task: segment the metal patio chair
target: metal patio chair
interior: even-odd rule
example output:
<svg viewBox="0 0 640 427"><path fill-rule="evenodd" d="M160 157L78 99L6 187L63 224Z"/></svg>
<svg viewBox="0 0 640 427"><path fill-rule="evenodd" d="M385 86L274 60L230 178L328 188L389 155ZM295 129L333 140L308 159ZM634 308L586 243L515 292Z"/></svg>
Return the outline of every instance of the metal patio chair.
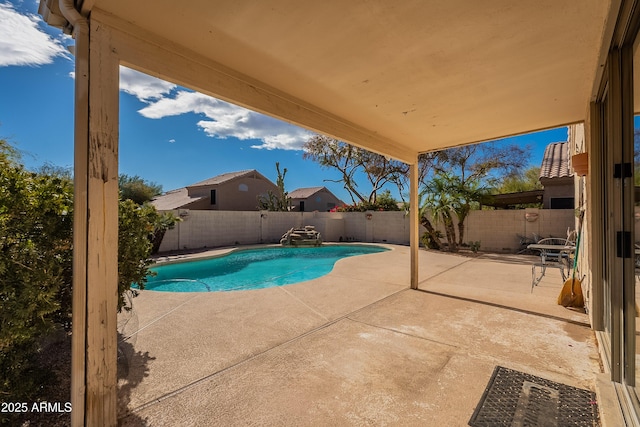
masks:
<svg viewBox="0 0 640 427"><path fill-rule="evenodd" d="M565 238L552 237L540 239L536 244L532 245L532 249L539 251L540 260L532 263L532 290L542 279L546 273L546 267L559 268L563 283L570 276L575 248L575 244L576 232L568 230ZM540 268L539 276L536 273L536 268Z"/></svg>

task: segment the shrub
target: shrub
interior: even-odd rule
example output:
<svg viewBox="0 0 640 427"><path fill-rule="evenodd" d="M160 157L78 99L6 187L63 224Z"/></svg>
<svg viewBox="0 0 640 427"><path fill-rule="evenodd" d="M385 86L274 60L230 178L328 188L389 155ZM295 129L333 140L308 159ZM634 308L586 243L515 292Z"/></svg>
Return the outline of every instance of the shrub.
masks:
<svg viewBox="0 0 640 427"><path fill-rule="evenodd" d="M35 360L42 342L52 331L62 329L69 331L71 326L73 187L69 177L44 171L39 173L29 172L19 163L19 157L6 141L0 139L0 378L1 401L16 401L35 398L43 378ZM125 307L125 296L131 289L132 284L143 290L149 270L152 239L159 230L170 226L176 221L158 213L152 205L146 204L139 206L129 199L119 203L118 311Z"/></svg>
<svg viewBox="0 0 640 427"><path fill-rule="evenodd" d="M61 316L61 311L68 309L66 293L70 294L71 258L72 189L69 181L58 177L35 174L27 171L11 156L11 152L4 141L0 141L0 321L2 326L0 330L0 394L29 398L37 389L38 378L34 378L35 372L31 362L37 347L37 340L53 330L56 322L69 316Z"/></svg>

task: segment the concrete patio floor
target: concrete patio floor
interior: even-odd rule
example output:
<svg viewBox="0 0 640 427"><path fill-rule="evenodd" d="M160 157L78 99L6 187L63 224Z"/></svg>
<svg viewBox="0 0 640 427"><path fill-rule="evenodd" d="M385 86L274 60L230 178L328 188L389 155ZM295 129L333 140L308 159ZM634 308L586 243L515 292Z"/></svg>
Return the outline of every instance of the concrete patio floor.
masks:
<svg viewBox="0 0 640 427"><path fill-rule="evenodd" d="M322 426L331 425L466 426L497 364L572 386L594 390L601 371L596 341L586 314L558 306L555 301L562 285L559 272L552 268L531 294L531 256L485 254L476 258L420 250L420 290L409 290L409 247L385 245L392 251L340 260L329 275L305 283L259 290L209 293L168 293L144 291L133 302L134 310L120 317L120 423L127 426L232 426L237 425ZM607 402L599 397L601 408Z"/></svg>

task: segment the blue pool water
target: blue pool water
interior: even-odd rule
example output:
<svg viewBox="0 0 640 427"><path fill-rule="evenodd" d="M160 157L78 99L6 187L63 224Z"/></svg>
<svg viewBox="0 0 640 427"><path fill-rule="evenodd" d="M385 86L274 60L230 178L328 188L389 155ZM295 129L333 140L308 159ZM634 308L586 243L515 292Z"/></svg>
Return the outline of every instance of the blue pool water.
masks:
<svg viewBox="0 0 640 427"><path fill-rule="evenodd" d="M347 257L382 252L389 249L375 246L345 245L329 245L329 246L302 248L277 247L251 250L240 250L221 257L173 264L161 265L151 268L158 275L149 277L144 289L172 292L204 292L257 289L296 283L317 278L329 273L337 260Z"/></svg>

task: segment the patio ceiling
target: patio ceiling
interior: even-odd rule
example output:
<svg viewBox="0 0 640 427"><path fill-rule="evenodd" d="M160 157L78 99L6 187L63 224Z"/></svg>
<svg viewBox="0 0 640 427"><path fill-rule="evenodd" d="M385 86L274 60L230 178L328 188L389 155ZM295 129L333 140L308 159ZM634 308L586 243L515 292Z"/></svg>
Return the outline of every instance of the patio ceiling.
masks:
<svg viewBox="0 0 640 427"><path fill-rule="evenodd" d="M213 61L237 75L245 76L252 86L277 94L271 108L219 92L214 86L196 88L207 93L404 160L410 160L415 153L564 125L584 120L601 60L601 47L610 22L611 1L597 0L494 0L489 2L467 1L320 1L273 0L254 2L192 0L188 3L165 0L85 0L78 8L86 15L108 17L125 31L140 34L181 47L182 54ZM302 105L332 119L327 122L300 120L295 105ZM368 145L367 138L334 127L336 121L381 139ZM161 70L144 70L175 82L175 77ZM284 98L294 106L277 105Z"/></svg>

